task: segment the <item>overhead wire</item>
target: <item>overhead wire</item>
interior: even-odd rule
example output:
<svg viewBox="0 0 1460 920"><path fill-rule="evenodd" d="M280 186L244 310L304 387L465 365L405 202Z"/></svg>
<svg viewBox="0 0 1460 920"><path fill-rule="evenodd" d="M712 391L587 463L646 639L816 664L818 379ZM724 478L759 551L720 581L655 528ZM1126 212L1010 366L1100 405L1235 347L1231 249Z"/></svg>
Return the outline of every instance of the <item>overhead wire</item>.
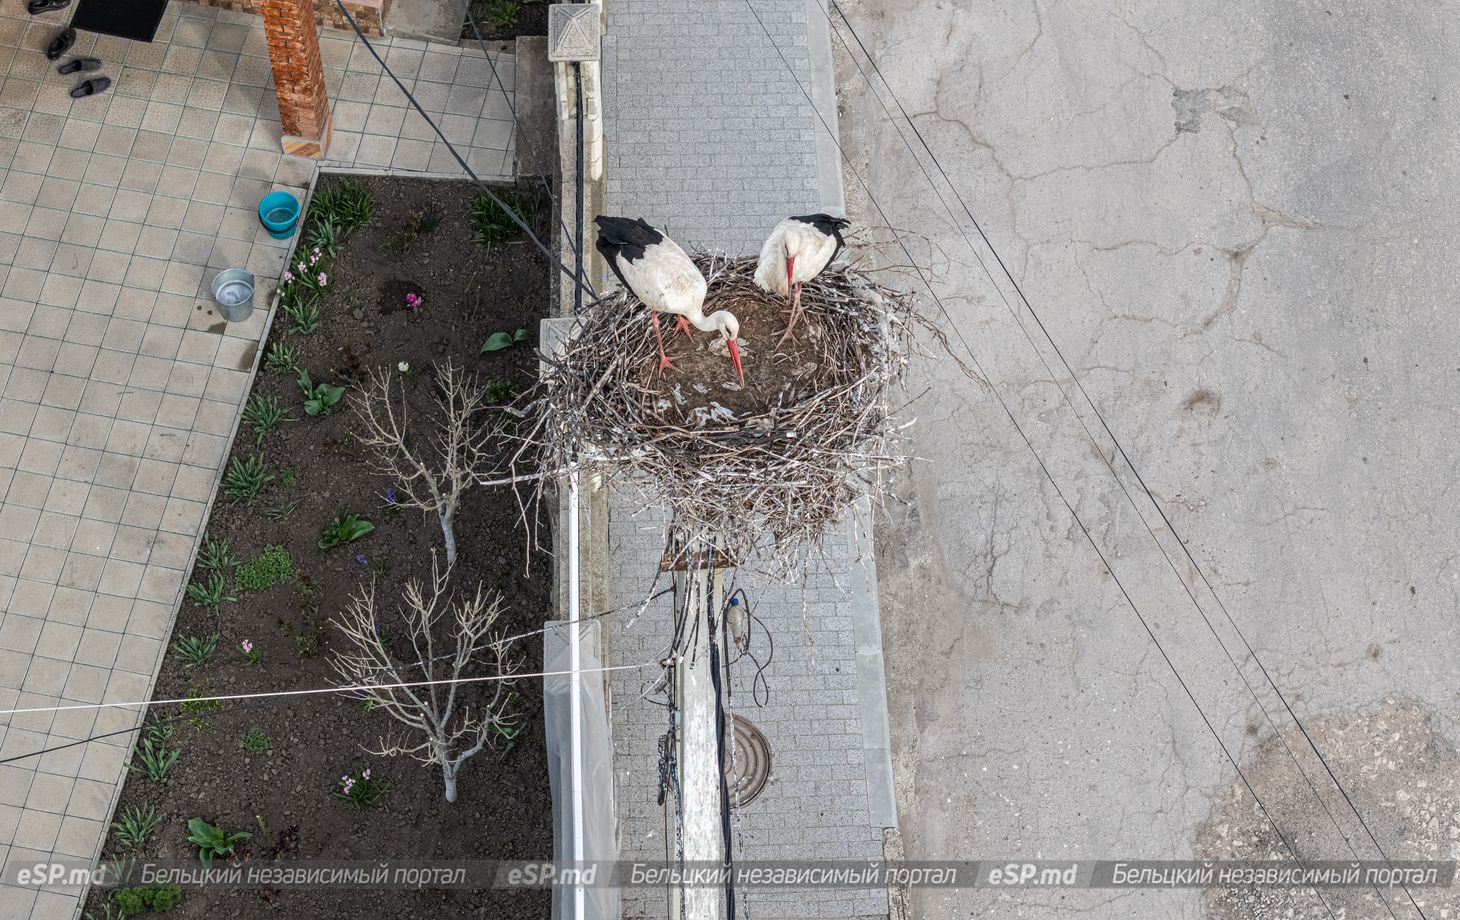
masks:
<svg viewBox="0 0 1460 920"><path fill-rule="evenodd" d="M523 127L512 94L508 93L492 55L487 49L485 40L476 22L469 2L465 10L466 19L487 62L497 86L503 94L508 110L517 129L518 137L536 148L531 136ZM591 296L596 298L592 284L583 275L581 261L583 257L581 228L581 202L578 210L579 218L575 244L575 234L570 233L560 207L558 207L558 222L567 243L578 261L575 265L576 276L583 284L576 290L580 297L585 287ZM540 175L538 177L549 200L557 204L560 197L554 194L551 183L546 176ZM581 172L578 177L579 189L582 184Z"/></svg>
<svg viewBox="0 0 1460 920"><path fill-rule="evenodd" d="M1101 562L1211 735L1291 857L1302 867L1303 862L1212 723L1166 650L1086 525L1058 483L998 389L992 385L989 389L1081 532ZM745 0L745 4L796 83L828 136L836 146L846 167L857 180L884 226L892 227L890 220L861 173L846 156L839 139L829 125L751 1ZM981 378L989 379L976 355L922 269L895 230L893 237L967 354ZM1330 917L1336 917L1327 900L1316 886L1309 886Z"/></svg>
<svg viewBox="0 0 1460 920"><path fill-rule="evenodd" d="M542 242L520 215L497 195L490 185L480 178L423 107L414 95L388 65L341 0L335 0L336 5L359 39L384 72L400 90L414 109L431 128L463 170L501 210L531 241L552 264L578 287L585 290L596 300L596 296L570 268Z"/></svg>
<svg viewBox="0 0 1460 920"><path fill-rule="evenodd" d="M1389 857L1309 733L1232 616L1183 537L1179 533L1085 387L1044 322L923 135L838 2L826 0L837 13L905 121L1021 301L1114 447L1194 570L1269 685L1382 858L1392 868ZM1266 719L1338 833L1356 858L1357 850L1302 765L1247 676L1215 628L1191 586L1181 574L1114 465L1065 390L1062 383L985 262L924 165L834 21L818 0L817 5L846 49L850 58L895 129L953 224L1050 377L1070 406L1073 414L1161 554ZM1400 885L1420 917L1426 916L1406 886ZM1395 914L1381 888L1373 887L1392 918Z"/></svg>

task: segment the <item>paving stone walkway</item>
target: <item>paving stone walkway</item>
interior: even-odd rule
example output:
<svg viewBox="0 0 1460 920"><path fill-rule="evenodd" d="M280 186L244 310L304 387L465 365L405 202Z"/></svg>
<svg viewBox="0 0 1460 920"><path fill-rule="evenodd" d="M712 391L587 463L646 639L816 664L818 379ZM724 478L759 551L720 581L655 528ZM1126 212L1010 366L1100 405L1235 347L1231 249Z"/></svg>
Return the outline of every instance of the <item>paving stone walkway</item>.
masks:
<svg viewBox="0 0 1460 920"><path fill-rule="evenodd" d="M186 3L173 3L152 45L82 34L73 52L101 57L115 83L110 93L75 102L67 94L76 79L59 76L41 52L72 11L29 18L23 0L0 1L0 595L0 710L147 698L254 366L267 311L230 326L211 313L207 282L221 268L246 267L260 279L255 303L267 305L288 249L259 228L255 203L271 189L306 189L318 164L281 156L271 72L259 19ZM131 742L125 734L0 766L0 864L96 856ZM328 165L458 174L458 165L354 37L326 31L322 45L336 128ZM386 58L481 176L511 175L513 128L507 103L480 50L402 40L382 40ZM137 724L137 712L88 710L0 717L0 761ZM0 919L71 920L79 909L77 889L40 890L0 885ZM508 94L512 88L513 61L496 58Z"/></svg>
<svg viewBox="0 0 1460 920"><path fill-rule="evenodd" d="M771 228L785 216L841 207L840 163L820 118L835 125L835 109L817 114L806 97L835 100L828 38L810 0L751 0L776 39L774 46L743 0L708 0L691 10L672 0L623 0L609 4L603 56L607 209L665 227L683 246L754 255ZM776 653L765 675L772 692L764 708L752 703L753 663L738 663L732 681L736 710L763 730L773 750L773 778L761 797L741 810L739 859L877 860L882 854L882 827L895 825L874 575L848 532L833 536L802 586L776 586L741 575L759 616L774 635ZM638 671L614 674L612 719L622 855L625 859L665 859L664 811L657 801L658 740L666 728L666 710L645 700ZM616 489L610 496L610 607L646 598L665 542L664 516L634 490ZM815 889L746 892L747 915L765 918L886 917L889 905L884 891ZM658 601L630 629L609 625L610 664L632 664L656 658L669 643L670 604ZM625 918L666 917L666 892L655 889L628 889L622 898ZM766 658L765 633L755 629L756 654Z"/></svg>

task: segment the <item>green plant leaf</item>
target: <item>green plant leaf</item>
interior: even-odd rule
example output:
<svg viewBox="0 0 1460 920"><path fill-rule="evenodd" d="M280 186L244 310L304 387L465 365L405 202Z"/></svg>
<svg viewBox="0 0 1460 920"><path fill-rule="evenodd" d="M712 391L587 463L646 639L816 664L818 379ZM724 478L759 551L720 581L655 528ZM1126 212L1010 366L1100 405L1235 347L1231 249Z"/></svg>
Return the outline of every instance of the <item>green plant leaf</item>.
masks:
<svg viewBox="0 0 1460 920"><path fill-rule="evenodd" d="M495 332L481 346L480 352L485 353L499 351L511 347L514 343L512 335L505 332Z"/></svg>
<svg viewBox="0 0 1460 920"><path fill-rule="evenodd" d="M519 343L528 341L530 338L530 334L528 330L524 328L518 328L513 335L513 341Z"/></svg>

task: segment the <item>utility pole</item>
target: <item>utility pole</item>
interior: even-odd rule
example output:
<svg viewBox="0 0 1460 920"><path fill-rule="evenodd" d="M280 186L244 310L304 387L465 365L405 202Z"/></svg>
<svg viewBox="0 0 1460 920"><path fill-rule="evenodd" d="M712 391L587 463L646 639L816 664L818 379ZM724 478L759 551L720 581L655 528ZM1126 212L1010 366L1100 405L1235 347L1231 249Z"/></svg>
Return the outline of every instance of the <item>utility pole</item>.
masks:
<svg viewBox="0 0 1460 920"><path fill-rule="evenodd" d="M724 605L724 569L711 566L719 559L712 553L698 556L690 553L674 561L674 616L685 615L674 668L673 705L677 717L676 760L679 771L683 861L688 867L725 866L723 781L721 758L722 713L717 703L718 620ZM686 886L671 885L671 920L726 920L726 887L706 884Z"/></svg>

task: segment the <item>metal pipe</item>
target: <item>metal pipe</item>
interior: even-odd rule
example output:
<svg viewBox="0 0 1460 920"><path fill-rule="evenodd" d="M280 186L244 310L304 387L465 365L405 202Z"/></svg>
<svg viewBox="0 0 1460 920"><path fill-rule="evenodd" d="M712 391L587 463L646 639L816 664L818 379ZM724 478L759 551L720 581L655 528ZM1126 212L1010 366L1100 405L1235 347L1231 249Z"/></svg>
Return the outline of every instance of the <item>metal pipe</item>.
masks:
<svg viewBox="0 0 1460 920"><path fill-rule="evenodd" d="M582 713L579 558L579 474L576 468L569 472L567 529L568 533L567 594L571 678L570 693L570 781L572 801L572 850L575 870L581 868L584 858L583 778L582 771ZM585 917L584 889L580 874L574 888L574 919L581 920Z"/></svg>

